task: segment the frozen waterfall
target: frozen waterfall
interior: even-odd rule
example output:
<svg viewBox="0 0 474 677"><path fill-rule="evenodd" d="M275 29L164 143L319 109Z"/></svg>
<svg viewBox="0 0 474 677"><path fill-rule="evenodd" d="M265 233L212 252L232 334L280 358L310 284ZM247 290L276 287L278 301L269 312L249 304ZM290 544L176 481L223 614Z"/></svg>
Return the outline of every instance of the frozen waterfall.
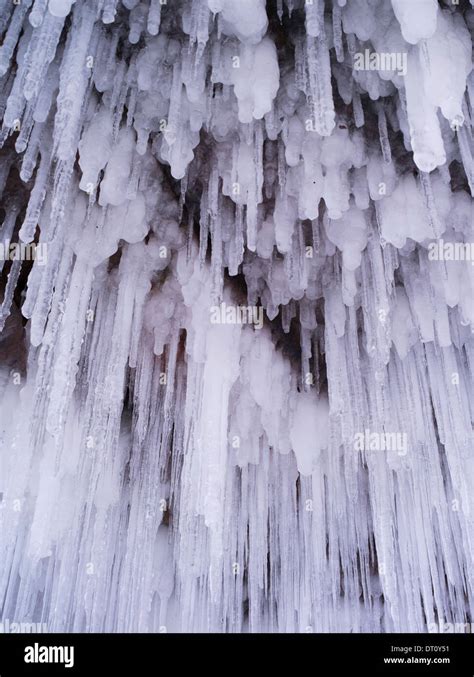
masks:
<svg viewBox="0 0 474 677"><path fill-rule="evenodd" d="M50 632L438 632L447 624L474 624L474 468L473 421L474 313L473 159L474 73L472 69L473 0L0 0L0 270L0 621L45 623Z"/></svg>

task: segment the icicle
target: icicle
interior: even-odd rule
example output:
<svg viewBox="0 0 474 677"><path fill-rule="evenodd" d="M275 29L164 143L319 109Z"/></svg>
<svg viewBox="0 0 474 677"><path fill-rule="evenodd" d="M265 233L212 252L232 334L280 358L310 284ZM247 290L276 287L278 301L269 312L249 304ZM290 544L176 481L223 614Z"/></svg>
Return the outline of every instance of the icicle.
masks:
<svg viewBox="0 0 474 677"><path fill-rule="evenodd" d="M67 163L71 162L75 155L80 131L83 103L78 91L84 95L91 71L87 67L87 59L89 55L90 43L95 20L95 11L86 5L81 13L74 12L74 20L76 28L68 45L61 66L60 87L57 102L57 110L55 118L53 152L57 158Z"/></svg>
<svg viewBox="0 0 474 677"><path fill-rule="evenodd" d="M143 3L139 3L131 10L130 17L130 29L128 39L133 46L139 42L141 35L145 28L147 17L147 6Z"/></svg>
<svg viewBox="0 0 474 677"><path fill-rule="evenodd" d="M18 154L24 152L28 145L28 141L34 124L33 113L32 107L28 104L27 104L23 118L21 127L20 132L16 140L15 145L15 149Z"/></svg>
<svg viewBox="0 0 474 677"><path fill-rule="evenodd" d="M322 24L324 17L324 3L319 0L314 0L309 3L305 3L305 12L306 16L305 21L307 35L315 38L318 37L322 28Z"/></svg>
<svg viewBox="0 0 474 677"><path fill-rule="evenodd" d="M23 90L26 99L31 100L37 97L44 82L49 65L53 61L64 23L64 18L57 18L47 13L39 29L33 33L33 39L31 43L31 50L29 49L25 58L25 65L27 64Z"/></svg>
<svg viewBox="0 0 474 677"><path fill-rule="evenodd" d="M11 0L0 0L0 35L2 35L6 29L10 20L11 12L14 11L15 7Z"/></svg>
<svg viewBox="0 0 474 677"><path fill-rule="evenodd" d="M342 35L342 15L340 7L337 0L333 0L332 16L333 36L334 47L335 47L337 61L340 63L344 63L344 51Z"/></svg>
<svg viewBox="0 0 474 677"><path fill-rule="evenodd" d="M114 22L117 10L118 0L105 0L102 12L102 20L104 24L109 24Z"/></svg>
<svg viewBox="0 0 474 677"><path fill-rule="evenodd" d="M390 163L392 158L390 144L388 136L387 123L384 110L383 105L380 105L377 110L378 114L378 124L380 140L380 144L384 160L386 163Z"/></svg>
<svg viewBox="0 0 474 677"><path fill-rule="evenodd" d="M316 39L310 36L307 37L307 60L309 91L309 101L314 119L315 130L322 136L329 136L335 125L335 115L331 84L331 76L329 54L323 28L320 36Z"/></svg>
<svg viewBox="0 0 474 677"><path fill-rule="evenodd" d="M150 35L158 35L160 27L161 19L161 13L162 3L158 0L151 0L150 5L147 22L147 29Z"/></svg>
<svg viewBox="0 0 474 677"><path fill-rule="evenodd" d="M22 3L16 5L0 50L0 76L3 76L7 71L21 31L22 29L24 19L31 5L32 0L22 0Z"/></svg>
<svg viewBox="0 0 474 677"><path fill-rule="evenodd" d="M436 206L429 173L420 172L419 176L420 178L420 182L427 210L430 226L433 232L433 237L439 237L443 230L443 228Z"/></svg>
<svg viewBox="0 0 474 677"><path fill-rule="evenodd" d="M51 151L41 152L41 159L35 183L31 194L23 224L19 232L19 236L23 242L30 242L33 240L35 231L38 223L42 207L46 194L46 190L48 186L48 180L52 160Z"/></svg>
<svg viewBox="0 0 474 677"><path fill-rule="evenodd" d="M277 0L277 12L280 22L282 22L283 14L283 0Z"/></svg>
<svg viewBox="0 0 474 677"><path fill-rule="evenodd" d="M48 0L34 0L34 4L30 13L29 18L29 22L34 28L38 28L42 24L46 10L48 2Z"/></svg>
<svg viewBox="0 0 474 677"><path fill-rule="evenodd" d="M352 101L353 104L354 120L356 127L359 128L363 127L365 123L365 118L362 106L360 95L355 85L354 89Z"/></svg>
<svg viewBox="0 0 474 677"><path fill-rule="evenodd" d="M19 204L13 204L10 208L1 227L0 232L0 236L4 247L8 247L11 241L16 222L17 217L19 212ZM7 259L4 256L0 261L0 272L3 271L4 266Z"/></svg>
<svg viewBox="0 0 474 677"><path fill-rule="evenodd" d="M50 67L43 86L37 97L33 116L35 121L38 123L46 122L53 102L54 93L57 88L59 79L58 74L58 67L57 63L53 63Z"/></svg>
<svg viewBox="0 0 474 677"><path fill-rule="evenodd" d="M446 157L435 107L423 97L419 97L423 86L423 77L417 53L410 52L408 56L407 74L405 78L406 86L406 93L407 113L410 130L411 142L414 154L414 160L421 171L430 172L436 167L445 163Z"/></svg>
<svg viewBox="0 0 474 677"><path fill-rule="evenodd" d="M472 132L472 127L467 104L465 100L463 107L465 122L461 128L457 130L457 135L461 156L472 196L474 196L474 142Z"/></svg>
<svg viewBox="0 0 474 677"><path fill-rule="evenodd" d="M198 44L196 55L196 62L199 62L204 52L209 36L209 9L207 4L207 0L192 0L192 6L191 10L192 18L192 26L190 38L191 40L191 44L197 42Z"/></svg>
<svg viewBox="0 0 474 677"><path fill-rule="evenodd" d="M0 307L0 331L2 331L5 325L5 323L10 313L14 293L22 267L22 262L19 258L15 258L12 263L8 277L7 283L5 288L3 301Z"/></svg>
<svg viewBox="0 0 474 677"><path fill-rule="evenodd" d="M237 275L239 271L239 267L242 263L244 250L243 243L243 209L241 205L237 205L235 210L234 233L230 246L229 261L229 275L233 276Z"/></svg>
<svg viewBox="0 0 474 677"><path fill-rule="evenodd" d="M207 191L203 191L200 208L200 220L199 243L199 259L201 266L204 265L208 247L209 226L208 205L208 195Z"/></svg>

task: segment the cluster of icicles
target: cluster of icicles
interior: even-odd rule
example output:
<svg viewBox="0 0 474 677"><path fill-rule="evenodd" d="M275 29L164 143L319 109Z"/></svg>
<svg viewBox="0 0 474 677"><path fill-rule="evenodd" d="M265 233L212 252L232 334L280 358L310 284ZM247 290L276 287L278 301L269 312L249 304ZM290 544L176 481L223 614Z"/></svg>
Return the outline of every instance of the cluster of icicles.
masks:
<svg viewBox="0 0 474 677"><path fill-rule="evenodd" d="M45 260L5 262L0 309L0 621L45 623L49 631L416 632L474 621L474 460L472 440L473 266L466 260L432 260L429 246L439 241L470 244L472 233L474 71L470 60L474 11L466 0L177 0L0 0L0 146L1 242L44 245ZM210 322L211 309L245 305L263 313L263 325ZM404 435L404 450L354 449L356 434ZM354 60L370 53L393 55L392 69L356 69Z"/></svg>

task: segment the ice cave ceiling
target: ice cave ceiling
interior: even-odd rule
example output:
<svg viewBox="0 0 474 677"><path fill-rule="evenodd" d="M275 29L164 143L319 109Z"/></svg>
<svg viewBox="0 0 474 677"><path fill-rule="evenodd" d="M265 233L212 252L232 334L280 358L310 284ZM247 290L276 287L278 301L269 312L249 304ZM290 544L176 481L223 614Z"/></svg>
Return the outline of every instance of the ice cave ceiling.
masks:
<svg viewBox="0 0 474 677"><path fill-rule="evenodd" d="M474 623L473 282L473 6L461 0L0 0L0 233L2 278L0 292L0 618L45 623L50 631L421 632L449 623Z"/></svg>

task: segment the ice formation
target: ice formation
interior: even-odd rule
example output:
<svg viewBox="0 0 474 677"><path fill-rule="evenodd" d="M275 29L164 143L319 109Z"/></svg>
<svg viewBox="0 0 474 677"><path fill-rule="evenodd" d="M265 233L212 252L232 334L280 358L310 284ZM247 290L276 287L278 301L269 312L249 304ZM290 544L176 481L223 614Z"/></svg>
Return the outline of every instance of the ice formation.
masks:
<svg viewBox="0 0 474 677"><path fill-rule="evenodd" d="M472 230L474 76L471 47L474 10L468 0L0 0L0 184L3 246L26 244L46 247L46 258L4 260L1 305L0 618L46 623L49 631L422 632L434 624L474 622L474 461L472 440L473 292Z"/></svg>

